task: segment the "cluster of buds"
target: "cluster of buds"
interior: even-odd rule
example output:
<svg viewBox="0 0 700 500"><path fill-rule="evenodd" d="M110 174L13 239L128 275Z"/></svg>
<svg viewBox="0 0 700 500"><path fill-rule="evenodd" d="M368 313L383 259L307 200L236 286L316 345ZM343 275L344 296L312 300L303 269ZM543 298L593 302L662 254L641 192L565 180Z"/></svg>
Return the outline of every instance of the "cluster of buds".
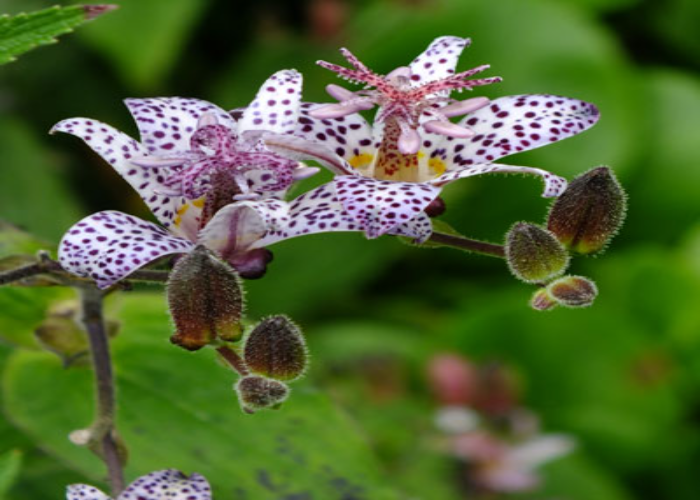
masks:
<svg viewBox="0 0 700 500"><path fill-rule="evenodd" d="M466 464L465 473L466 484L472 494L520 493L536 489L542 480L537 469L544 463L569 453L573 448L573 440L565 435L541 434L538 419L534 413L518 405L517 385L511 372L498 364L477 365L457 355L443 354L433 358L428 367L428 376L431 387L440 406L436 415L436 426L446 437L446 446L450 454Z"/></svg>
<svg viewBox="0 0 700 500"><path fill-rule="evenodd" d="M597 296L597 288L594 282L588 278L580 276L564 275L570 264L570 254L593 255L601 252L615 235L623 223L626 210L626 196L609 167L597 167L575 178L553 204L548 217L546 229L535 224L523 222L515 224L506 236L505 253L509 268L518 279L541 287L533 295L530 304L535 310L550 310L558 306L571 307L586 307L591 305Z"/></svg>
<svg viewBox="0 0 700 500"><path fill-rule="evenodd" d="M287 316L273 316L262 320L244 337L243 318L245 307L241 282L237 272L229 265L203 246L199 246L178 260L171 274L167 290L170 311L176 327L176 333L171 338L171 342L188 350L198 350L207 345L215 347L220 354L241 376L235 388L243 408L248 414L266 408L277 408L288 397L289 389L285 384L302 376L307 364L307 352L302 332Z"/></svg>

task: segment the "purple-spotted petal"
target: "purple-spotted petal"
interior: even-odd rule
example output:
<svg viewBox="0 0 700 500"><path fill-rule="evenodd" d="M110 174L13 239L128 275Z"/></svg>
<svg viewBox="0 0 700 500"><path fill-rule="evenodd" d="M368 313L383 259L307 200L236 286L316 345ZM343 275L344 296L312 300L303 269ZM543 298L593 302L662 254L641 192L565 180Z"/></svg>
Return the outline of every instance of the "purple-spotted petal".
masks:
<svg viewBox="0 0 700 500"><path fill-rule="evenodd" d="M67 486L67 500L111 500L108 496L93 486L82 484L75 484Z"/></svg>
<svg viewBox="0 0 700 500"><path fill-rule="evenodd" d="M139 129L141 137L141 142L152 155L171 155L181 152L190 150L190 138L197 128L199 119L203 114L210 113L214 115L218 123L236 131L235 122L229 114L215 105L206 101L192 98L170 97L159 98L133 98L125 99L125 103L132 115Z"/></svg>
<svg viewBox="0 0 700 500"><path fill-rule="evenodd" d="M170 469L151 473L139 478L129 485L118 498L118 500L211 500L211 488L204 476L194 473L189 477L176 470Z"/></svg>
<svg viewBox="0 0 700 500"><path fill-rule="evenodd" d="M154 224L117 211L104 211L89 216L75 224L64 236L59 247L59 260L64 269L76 275L94 279L100 288L106 288L124 278L137 269L165 255L188 252L195 246L191 242L171 235L164 229Z"/></svg>
<svg viewBox="0 0 700 500"><path fill-rule="evenodd" d="M59 122L52 128L51 133L60 132L71 134L77 136L108 162L139 194L159 221L167 227L172 223L177 210L184 202L183 198L169 196L162 193L171 191L163 183L163 179L156 169L138 166L132 163L133 159L147 156L146 148L132 138L108 125L96 120L84 118L71 118Z"/></svg>
<svg viewBox="0 0 700 500"><path fill-rule="evenodd" d="M454 74L457 62L464 48L470 43L470 39L451 36L443 36L434 40L423 53L416 57L410 65L412 86L418 86L428 82L448 77Z"/></svg>
<svg viewBox="0 0 700 500"><path fill-rule="evenodd" d="M393 228L387 233L389 234L409 237L413 239L414 243L420 244L425 242L431 235L433 231L432 220L426 213L421 211L410 220Z"/></svg>
<svg viewBox="0 0 700 500"><path fill-rule="evenodd" d="M545 182L544 197L555 197L560 195L567 188L567 181L563 178L541 169L531 167L506 165L502 164L483 163L481 164L459 167L444 174L430 181L430 184L437 186L442 186L459 179L490 173L511 173L532 174L541 176Z"/></svg>
<svg viewBox="0 0 700 500"><path fill-rule="evenodd" d="M599 119L598 109L592 104L571 98L549 95L520 95L497 98L487 106L478 110L462 119L458 124L473 130L476 135L471 138L442 144L448 148L448 153L453 152L455 163L472 164L489 162L508 155L537 148L566 138L582 132L593 126Z"/></svg>
<svg viewBox="0 0 700 500"><path fill-rule="evenodd" d="M375 152L372 129L361 115L357 114L331 119L320 119L309 116L309 111L320 105L305 102L301 108L298 126L295 135L324 146L346 160L354 168L361 169L369 165Z"/></svg>
<svg viewBox="0 0 700 500"><path fill-rule="evenodd" d="M283 70L275 73L263 84L254 100L245 110L241 119L238 123L239 131L256 130L264 130L281 134L293 133L296 127L300 105L302 82L302 75L294 70Z"/></svg>
<svg viewBox="0 0 700 500"><path fill-rule="evenodd" d="M259 201L243 201L230 204L218 211L202 230L199 236L199 243L219 253L223 258L228 259L236 255L261 246L257 243L266 236L278 234L283 231L287 224L289 205L285 202L273 199Z"/></svg>
<svg viewBox="0 0 700 500"><path fill-rule="evenodd" d="M338 176L334 180L337 195L344 208L353 219L361 225L368 238L375 238L390 231L398 225L409 221L418 215L440 193L440 188L429 184L400 182L379 180L357 176Z"/></svg>

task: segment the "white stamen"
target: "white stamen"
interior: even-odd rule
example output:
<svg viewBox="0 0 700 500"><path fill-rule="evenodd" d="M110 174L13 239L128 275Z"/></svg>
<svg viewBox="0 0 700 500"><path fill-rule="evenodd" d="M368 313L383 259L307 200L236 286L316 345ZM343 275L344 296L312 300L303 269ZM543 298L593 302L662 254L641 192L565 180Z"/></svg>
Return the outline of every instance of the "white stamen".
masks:
<svg viewBox="0 0 700 500"><path fill-rule="evenodd" d="M439 110L444 116L448 117L461 116L475 111L488 105L490 101L487 97L477 97L461 101L455 102L444 107Z"/></svg>
<svg viewBox="0 0 700 500"><path fill-rule="evenodd" d="M402 131L399 137L398 142L398 148L401 153L406 154L415 154L419 151L421 143L421 138L416 130L408 127L404 128L402 126Z"/></svg>
<svg viewBox="0 0 700 500"><path fill-rule="evenodd" d="M292 176L294 180L302 180L310 177L314 175L320 171L320 168L314 167L300 166L293 171Z"/></svg>
<svg viewBox="0 0 700 500"><path fill-rule="evenodd" d="M348 100L354 97L355 93L349 90L337 85L333 84L326 85L326 90L331 96L339 101L343 101Z"/></svg>
<svg viewBox="0 0 700 500"><path fill-rule="evenodd" d="M461 138L466 138L474 136L475 132L469 129L448 121L431 120L425 123L424 126L425 130L450 137Z"/></svg>
<svg viewBox="0 0 700 500"><path fill-rule="evenodd" d="M131 163L138 166L146 168L169 168L183 165L188 161L187 158L181 157L162 157L155 156L151 157L146 157L134 158Z"/></svg>

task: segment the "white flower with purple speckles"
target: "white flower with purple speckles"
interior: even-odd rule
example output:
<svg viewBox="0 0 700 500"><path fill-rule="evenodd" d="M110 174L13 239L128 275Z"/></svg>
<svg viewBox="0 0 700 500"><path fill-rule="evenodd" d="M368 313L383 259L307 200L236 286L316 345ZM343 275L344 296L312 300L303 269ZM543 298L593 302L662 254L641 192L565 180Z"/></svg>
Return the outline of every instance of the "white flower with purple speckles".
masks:
<svg viewBox="0 0 700 500"><path fill-rule="evenodd" d="M176 470L170 469L151 473L137 479L126 488L115 500L211 500L212 496L209 482L202 476L195 473L188 477ZM96 488L85 484L74 484L67 487L67 500L112 500L109 496Z"/></svg>
<svg viewBox="0 0 700 500"><path fill-rule="evenodd" d="M450 90L468 88L496 81L496 79L472 80L466 79L485 66L456 75L454 69L462 49L468 45L469 39L448 36L438 38L408 66L400 68L383 77L373 73L348 52L343 52L356 69L348 69L326 63L321 64L347 78L363 82L377 89L354 92L331 85L329 91L341 103L328 105L302 104L296 137L277 135L264 139L268 148L297 160L314 159L340 176L335 181L342 204L348 212L356 215L370 238L391 230L395 223L422 212L446 184L462 178L493 172L508 172L540 175L545 181L544 197L558 196L567 187L564 179L541 169L492 163L499 158L546 145L580 133L594 125L599 117L597 108L591 104L571 98L548 95L517 95L490 100L480 97L456 102L449 98ZM374 196L375 186L387 183L403 186L421 186L426 195L413 197L416 203L400 205L389 211L383 201ZM373 129L357 111L380 105ZM448 118L465 114L457 123L449 122ZM352 191L344 188L350 181L357 185ZM352 176L353 182L343 176Z"/></svg>
<svg viewBox="0 0 700 500"><path fill-rule="evenodd" d="M95 120L83 118L66 119L55 125L51 132L65 132L81 138L116 169L139 193L162 224L181 235L191 237L197 228L196 220L202 207L197 203L210 188L212 175L228 175L236 185L235 195L240 199L274 195L287 189L295 179L311 175L316 171L267 151L258 138L264 132L283 134L292 133L297 126L302 80L301 74L293 70L283 70L272 75L260 89L255 99L236 121L229 113L206 101L180 97L163 98L129 99L125 101L135 120L141 135L140 143L110 126Z"/></svg>

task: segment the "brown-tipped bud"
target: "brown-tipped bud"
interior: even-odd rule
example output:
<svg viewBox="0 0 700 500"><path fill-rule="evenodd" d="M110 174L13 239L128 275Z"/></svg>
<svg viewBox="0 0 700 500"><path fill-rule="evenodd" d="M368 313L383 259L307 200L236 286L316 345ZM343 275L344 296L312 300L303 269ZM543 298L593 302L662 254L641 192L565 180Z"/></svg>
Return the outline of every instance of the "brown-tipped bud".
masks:
<svg viewBox="0 0 700 500"><path fill-rule="evenodd" d="M571 251L581 254L591 254L602 250L618 231L624 220L626 212L626 195L613 173L608 167L597 167L579 176L571 182L566 190L553 204L548 217L548 229Z"/></svg>
<svg viewBox="0 0 700 500"><path fill-rule="evenodd" d="M551 296L546 288L541 288L536 291L533 295L530 301L530 306L534 309L540 311L545 311L554 309L558 306L558 302Z"/></svg>
<svg viewBox="0 0 700 500"><path fill-rule="evenodd" d="M515 224L507 234L506 239L505 252L508 266L516 277L528 283L539 283L548 281L563 273L568 266L569 258L565 249L550 232L536 225L529 223L520 222Z"/></svg>
<svg viewBox="0 0 700 500"><path fill-rule="evenodd" d="M235 387L238 394L239 399L244 411L248 413L253 413L261 409L278 407L289 396L289 389L284 383L259 376L247 376L240 379Z"/></svg>
<svg viewBox="0 0 700 500"><path fill-rule="evenodd" d="M207 249L199 246L179 260L171 273L167 288L169 308L176 327L176 334L171 337L171 342L189 350L196 350L218 339L230 341L238 340L242 336L241 319L244 309L243 294L238 275L230 266L220 260Z"/></svg>
<svg viewBox="0 0 700 500"><path fill-rule="evenodd" d="M591 305L595 299L598 293L597 287L593 281L587 278L578 276L565 276L551 283L547 288L549 295L560 304L567 307L586 307Z"/></svg>
<svg viewBox="0 0 700 500"><path fill-rule="evenodd" d="M252 250L244 254L230 258L228 261L236 270L241 277L247 279L258 279L264 276L266 272L267 266L273 259L273 253L266 248L262 248Z"/></svg>
<svg viewBox="0 0 700 500"><path fill-rule="evenodd" d="M437 197L424 208L424 212L430 217L437 217L445 213L446 209L446 204L441 197Z"/></svg>
<svg viewBox="0 0 700 500"><path fill-rule="evenodd" d="M303 336L299 328L286 316L279 315L267 318L261 321L247 337L244 349L244 360L251 372L282 381L291 381L301 376L306 368L308 355Z"/></svg>

